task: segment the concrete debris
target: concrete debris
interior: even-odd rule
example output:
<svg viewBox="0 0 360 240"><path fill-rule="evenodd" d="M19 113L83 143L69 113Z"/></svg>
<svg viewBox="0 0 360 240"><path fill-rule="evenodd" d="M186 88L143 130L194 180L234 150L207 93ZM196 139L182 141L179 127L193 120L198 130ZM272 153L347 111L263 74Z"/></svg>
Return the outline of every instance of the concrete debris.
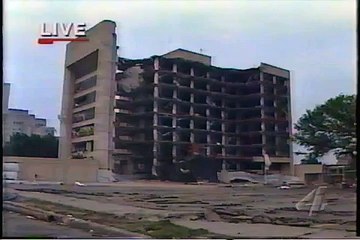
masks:
<svg viewBox="0 0 360 240"><path fill-rule="evenodd" d="M211 222L215 222L220 221L222 220L220 216L215 212L211 209L210 208L206 209L204 213L205 217L206 220Z"/></svg>
<svg viewBox="0 0 360 240"><path fill-rule="evenodd" d="M256 215L258 216L254 216L252 219L252 223L272 223L272 219L266 216L262 215Z"/></svg>
<svg viewBox="0 0 360 240"><path fill-rule="evenodd" d="M285 224L288 226L303 227L309 227L311 226L311 222L299 222L295 223L291 223Z"/></svg>
<svg viewBox="0 0 360 240"><path fill-rule="evenodd" d="M26 217L26 218L31 219L37 219L34 217L29 215L27 216Z"/></svg>
<svg viewBox="0 0 360 240"><path fill-rule="evenodd" d="M264 210L264 213L270 214L274 214L277 212L275 210L271 209L267 210Z"/></svg>
<svg viewBox="0 0 360 240"><path fill-rule="evenodd" d="M221 209L215 209L214 211L218 214L230 216L238 216L238 213L237 213L233 211L229 211Z"/></svg>
<svg viewBox="0 0 360 240"><path fill-rule="evenodd" d="M245 215L239 215L241 216L236 216L231 219L233 219L247 221L248 220L252 220L253 218L253 217Z"/></svg>
<svg viewBox="0 0 360 240"><path fill-rule="evenodd" d="M10 201L15 200L18 196L17 194L9 193L4 193L3 191L3 201Z"/></svg>
<svg viewBox="0 0 360 240"><path fill-rule="evenodd" d="M86 185L79 182L75 182L75 185L80 186L86 186Z"/></svg>
<svg viewBox="0 0 360 240"><path fill-rule="evenodd" d="M259 178L262 178L262 176L241 171L235 171L233 172L225 170L221 170L221 171L217 173L218 178L220 182L225 183L240 182L249 183L257 183L259 182Z"/></svg>

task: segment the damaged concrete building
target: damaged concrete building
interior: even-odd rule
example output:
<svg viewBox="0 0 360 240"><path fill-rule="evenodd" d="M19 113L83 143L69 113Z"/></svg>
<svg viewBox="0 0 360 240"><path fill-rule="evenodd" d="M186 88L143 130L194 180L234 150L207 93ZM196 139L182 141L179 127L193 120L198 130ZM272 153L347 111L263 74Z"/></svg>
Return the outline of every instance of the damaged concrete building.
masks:
<svg viewBox="0 0 360 240"><path fill-rule="evenodd" d="M210 56L181 49L164 54L142 59L128 59L117 56L115 22L103 21L88 31L89 42L70 43L67 48L63 99L60 150L62 158L78 156L91 157L99 162L99 170L103 178L112 174L145 177L155 176L161 179L181 180L186 178L216 180L216 173L223 169L262 173L264 168L264 153L268 154L272 163L270 172L286 174L292 174L292 149L289 140L291 128L290 77L289 71L262 62L259 67L244 70L223 68L212 66ZM79 136L79 132L87 133Z"/></svg>

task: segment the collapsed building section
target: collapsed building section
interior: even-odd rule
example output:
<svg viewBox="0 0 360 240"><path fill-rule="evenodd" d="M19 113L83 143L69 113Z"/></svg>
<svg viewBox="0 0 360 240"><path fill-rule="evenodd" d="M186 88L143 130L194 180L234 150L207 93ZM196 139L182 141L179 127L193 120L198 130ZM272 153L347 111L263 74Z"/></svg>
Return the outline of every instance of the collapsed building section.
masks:
<svg viewBox="0 0 360 240"><path fill-rule="evenodd" d="M215 180L217 172L223 169L261 173L264 166L263 153L268 154L272 162L270 172L287 174L291 173L292 160L291 147L289 140L291 125L290 90L290 76L289 71L262 63L259 67L244 70L220 68L211 65L211 57L181 49L179 49L162 56L155 56L145 59L135 60L120 58L116 75L115 120L114 125L115 129L113 158L114 162L114 172L123 175L156 176L162 179L180 180L185 176L195 179L199 178Z"/></svg>

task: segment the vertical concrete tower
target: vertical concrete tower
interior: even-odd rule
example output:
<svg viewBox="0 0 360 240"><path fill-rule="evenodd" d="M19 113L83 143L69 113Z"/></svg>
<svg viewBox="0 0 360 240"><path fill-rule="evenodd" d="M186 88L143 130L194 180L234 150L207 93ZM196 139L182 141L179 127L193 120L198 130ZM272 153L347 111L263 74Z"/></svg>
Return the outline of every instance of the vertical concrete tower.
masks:
<svg viewBox="0 0 360 240"><path fill-rule="evenodd" d="M103 182L112 180L112 173L113 163L112 159L113 143L114 98L115 96L115 78L117 57L116 34L116 25L114 21L104 20L87 31L88 42L71 42L66 47L66 53L64 71L64 77L62 103L61 113L59 117L60 121L60 137L59 156L62 161L71 158L85 158L91 160L97 161L99 165L98 176L98 181Z"/></svg>

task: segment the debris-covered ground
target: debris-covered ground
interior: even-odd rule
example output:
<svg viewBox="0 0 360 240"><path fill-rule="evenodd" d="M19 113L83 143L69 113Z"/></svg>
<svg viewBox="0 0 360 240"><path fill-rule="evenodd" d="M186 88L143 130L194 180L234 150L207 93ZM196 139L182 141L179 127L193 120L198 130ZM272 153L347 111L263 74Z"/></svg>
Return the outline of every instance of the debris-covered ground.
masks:
<svg viewBox="0 0 360 240"><path fill-rule="evenodd" d="M309 217L307 211L299 211L295 210L295 204L314 188L309 187L305 188L296 188L284 190L269 186L236 184L232 185L187 185L175 183L147 182L112 183L106 186L52 186L30 185L10 185L7 189L11 192L16 192L20 196L16 201L25 201L22 197L31 198L86 210L106 213L103 217L110 218L108 214L119 216L127 220L127 224L139 222L149 222L153 223L160 222L177 226L181 226L183 231L188 231L188 235L176 235L189 237L193 233L188 229L202 229L212 233L229 236L238 237L306 237L310 238L325 237L355 237L355 215L356 195L354 189L327 188L326 197L327 206L324 211ZM45 204L40 204L33 201L25 200L40 207ZM206 232L193 231L194 234L205 234ZM141 228L142 233L150 235Z"/></svg>
<svg viewBox="0 0 360 240"><path fill-rule="evenodd" d="M91 238L93 237L91 233L87 232L77 229L70 228L65 226L61 226L37 220L29 216L25 216L15 213L11 212L3 211L2 230L2 236L6 238L28 238L32 239L43 238Z"/></svg>

